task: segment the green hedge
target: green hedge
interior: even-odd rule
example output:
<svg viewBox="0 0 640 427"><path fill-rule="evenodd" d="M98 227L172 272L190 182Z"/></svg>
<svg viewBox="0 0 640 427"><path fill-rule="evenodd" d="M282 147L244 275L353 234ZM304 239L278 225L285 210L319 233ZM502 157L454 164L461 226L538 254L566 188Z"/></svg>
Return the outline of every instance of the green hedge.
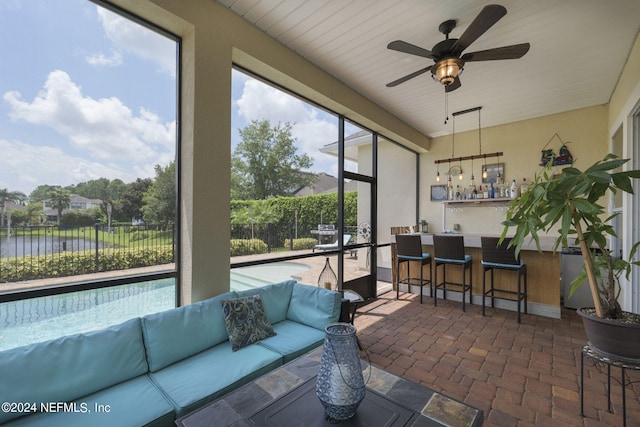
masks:
<svg viewBox="0 0 640 427"><path fill-rule="evenodd" d="M267 253L268 249L267 244L261 240L257 239L230 239L230 252L231 256L249 255Z"/></svg>
<svg viewBox="0 0 640 427"><path fill-rule="evenodd" d="M19 258L11 258L8 267L4 261L0 267L0 282L17 282L27 280L42 279L58 277L64 277L83 274L91 274L96 272L96 264L95 251L82 251L80 252L70 252L58 253L53 255L27 256ZM98 252L98 271L123 270L133 268L165 264L174 262L171 244L147 249L103 249Z"/></svg>
<svg viewBox="0 0 640 427"><path fill-rule="evenodd" d="M318 240L314 238L299 238L297 239L293 239L293 250L313 249L316 244L318 244ZM291 249L291 239L285 239L285 249Z"/></svg>
<svg viewBox="0 0 640 427"><path fill-rule="evenodd" d="M271 205L281 218L277 226L284 228L295 222L297 213L297 222L299 226L299 230L307 230L315 229L318 223L337 225L338 205L338 201L337 192L299 197L281 197L265 200ZM348 226L357 226L357 191L350 191L345 193L344 198L344 223ZM256 201L248 200L231 200L231 211L250 207Z"/></svg>

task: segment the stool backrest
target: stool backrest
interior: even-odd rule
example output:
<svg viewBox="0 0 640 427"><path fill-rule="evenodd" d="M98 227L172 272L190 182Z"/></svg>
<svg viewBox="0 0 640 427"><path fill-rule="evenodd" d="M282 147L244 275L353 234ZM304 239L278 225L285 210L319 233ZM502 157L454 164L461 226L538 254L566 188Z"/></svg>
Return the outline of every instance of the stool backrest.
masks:
<svg viewBox="0 0 640 427"><path fill-rule="evenodd" d="M421 257L422 253L421 235L409 235L397 234L396 237L396 242L397 252L398 256L402 256Z"/></svg>
<svg viewBox="0 0 640 427"><path fill-rule="evenodd" d="M465 256L464 244L464 240L463 236L455 236L433 235L434 251L434 257L438 258L458 260L464 260Z"/></svg>
<svg viewBox="0 0 640 427"><path fill-rule="evenodd" d="M481 237L482 255L482 260L486 262L501 264L520 265L520 259L515 254L515 245L511 247L507 247L512 239L507 238L498 246L499 238L497 237Z"/></svg>

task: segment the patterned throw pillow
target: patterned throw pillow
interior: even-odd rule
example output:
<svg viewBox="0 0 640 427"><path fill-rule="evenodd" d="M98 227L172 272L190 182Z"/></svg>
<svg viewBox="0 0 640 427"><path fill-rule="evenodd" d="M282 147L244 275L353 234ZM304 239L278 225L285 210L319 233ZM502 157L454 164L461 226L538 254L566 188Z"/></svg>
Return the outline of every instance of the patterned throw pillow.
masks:
<svg viewBox="0 0 640 427"><path fill-rule="evenodd" d="M223 300L221 301L225 323L231 345L234 352L241 348L257 342L263 339L276 335L275 331L266 316L260 294L239 298Z"/></svg>

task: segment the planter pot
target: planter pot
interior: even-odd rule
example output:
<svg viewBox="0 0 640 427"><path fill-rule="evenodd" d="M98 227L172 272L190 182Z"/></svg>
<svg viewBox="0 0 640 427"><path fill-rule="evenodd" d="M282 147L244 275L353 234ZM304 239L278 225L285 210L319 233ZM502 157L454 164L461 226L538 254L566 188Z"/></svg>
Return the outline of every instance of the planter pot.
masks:
<svg viewBox="0 0 640 427"><path fill-rule="evenodd" d="M638 363L640 362L640 324L634 323L624 323L609 319L604 319L588 314L581 308L576 311L582 318L586 334L590 344L594 349L604 355L619 359L626 359Z"/></svg>

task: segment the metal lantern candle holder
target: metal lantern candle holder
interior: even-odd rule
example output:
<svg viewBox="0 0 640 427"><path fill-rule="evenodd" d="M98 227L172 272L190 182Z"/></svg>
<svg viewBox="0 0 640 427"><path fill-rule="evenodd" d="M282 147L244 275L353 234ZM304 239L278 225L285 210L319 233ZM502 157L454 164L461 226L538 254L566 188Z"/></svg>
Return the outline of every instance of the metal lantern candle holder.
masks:
<svg viewBox="0 0 640 427"><path fill-rule="evenodd" d="M319 371L316 384L316 393L325 409L326 419L331 422L337 422L348 419L354 416L358 407L365 397L365 384L362 372L356 335L356 328L348 323L333 323L326 326L324 344Z"/></svg>

